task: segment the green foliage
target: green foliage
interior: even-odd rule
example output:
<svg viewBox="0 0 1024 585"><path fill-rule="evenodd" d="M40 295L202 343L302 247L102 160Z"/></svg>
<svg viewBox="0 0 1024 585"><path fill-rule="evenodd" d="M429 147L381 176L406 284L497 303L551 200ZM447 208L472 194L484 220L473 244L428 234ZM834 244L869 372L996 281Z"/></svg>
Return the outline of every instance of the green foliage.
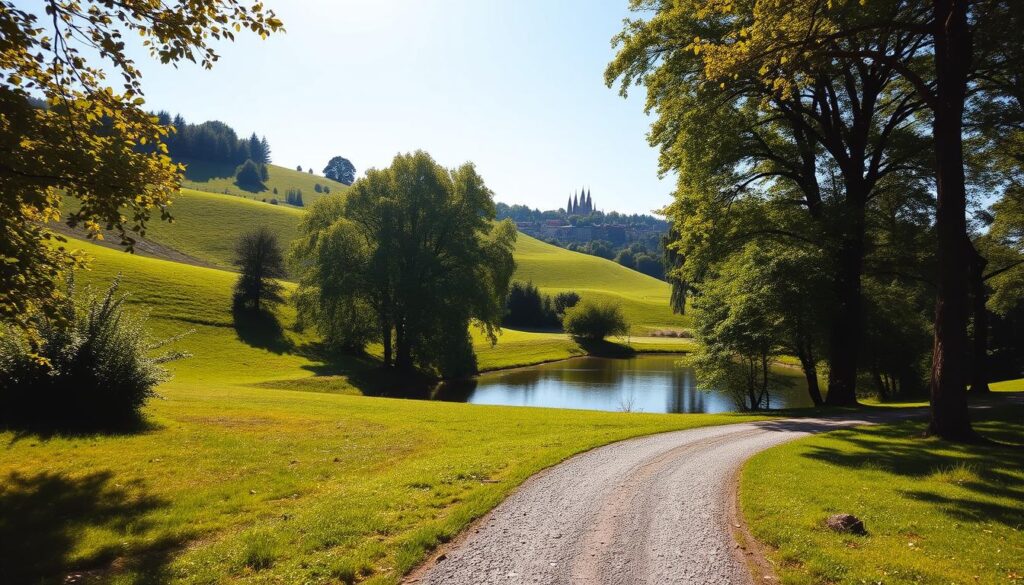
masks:
<svg viewBox="0 0 1024 585"><path fill-rule="evenodd" d="M744 409L757 410L768 406L772 389L771 362L777 355L780 333L776 320L762 300L763 293L757 289L764 286L764 282L738 281L734 279L743 276L743 269L750 264L737 262L722 265L720 277L702 283L694 303L693 317L698 348L686 361L696 369L699 389L725 392L732 396L736 404Z"/></svg>
<svg viewBox="0 0 1024 585"><path fill-rule="evenodd" d="M502 321L503 326L521 329L534 329L559 328L561 324L559 313L556 309L551 297L540 292L538 288L531 282L514 281L510 287L506 302L506 311Z"/></svg>
<svg viewBox="0 0 1024 585"><path fill-rule="evenodd" d="M236 183L244 188L251 190L262 190L265 188L263 184L265 169L262 165L257 165L252 159L248 159L236 169L235 177Z"/></svg>
<svg viewBox="0 0 1024 585"><path fill-rule="evenodd" d="M563 315L569 309L576 306L580 300L580 295L573 291L563 291L556 294L553 299L553 308L556 314Z"/></svg>
<svg viewBox="0 0 1024 585"><path fill-rule="evenodd" d="M233 39L236 27L264 36L281 29L281 21L261 6L250 7L237 0L218 0L201 5L153 5L150 1L132 0L116 3L57 0L28 9L0 1L0 69L6 73L0 92L0 152L4 152L0 179L0 320L24 326L41 307L60 296L55 277L82 260L63 247L49 245L55 236L44 225L57 218L62 194L77 199L81 206L66 218L71 225L82 225L95 237L103 227L114 231L125 246L132 249L135 233L142 234L155 209L163 220L169 217L165 208L179 185L181 168L168 157L162 141L170 130L144 109L140 74L122 38L141 36L150 54L166 64L188 59L209 68L217 58L211 43L220 39ZM107 86L107 77L123 81L120 91ZM40 108L37 98L42 96L45 106Z"/></svg>
<svg viewBox="0 0 1024 585"><path fill-rule="evenodd" d="M563 318L563 328L571 336L578 339L592 341L600 341L609 336L619 336L628 334L630 326L623 314L619 304L605 301L597 301L583 300L575 306L567 310Z"/></svg>
<svg viewBox="0 0 1024 585"><path fill-rule="evenodd" d="M90 293L81 298L76 296L73 279L69 279L68 290L52 315L35 317L32 325L38 336L38 349L33 348L21 331L9 327L0 332L0 423L62 429L105 429L135 422L143 405L153 396L156 385L168 379L168 372L160 365L184 355L171 353L153 356L152 352L171 342L174 338L154 343L145 331L145 319L124 310L125 295L117 295L119 281L115 280L102 297Z"/></svg>
<svg viewBox="0 0 1024 585"><path fill-rule="evenodd" d="M516 232L511 222L493 223L494 205L492 195L470 163L449 172L423 152L397 156L389 169L367 171L366 177L355 182L344 197L328 196L313 206L301 225L302 236L293 246L292 254L299 278L299 309L304 320L315 324L324 335L343 346L360 348L373 339L384 344L385 365L391 365L393 349L395 366L402 370L417 368L449 377L477 369L467 329L472 320L493 340L504 309L504 299L514 268L512 255Z"/></svg>
<svg viewBox="0 0 1024 585"><path fill-rule="evenodd" d="M334 156L328 163L323 172L324 176L328 178L339 182L345 185L350 185L355 181L356 169L352 163L346 158L339 156Z"/></svg>
<svg viewBox="0 0 1024 585"><path fill-rule="evenodd" d="M286 276L283 254L275 234L265 226L261 226L240 236L236 245L236 254L234 264L241 270L235 286L234 303L236 307L258 311L273 308L284 301L283 293L284 287L276 280Z"/></svg>

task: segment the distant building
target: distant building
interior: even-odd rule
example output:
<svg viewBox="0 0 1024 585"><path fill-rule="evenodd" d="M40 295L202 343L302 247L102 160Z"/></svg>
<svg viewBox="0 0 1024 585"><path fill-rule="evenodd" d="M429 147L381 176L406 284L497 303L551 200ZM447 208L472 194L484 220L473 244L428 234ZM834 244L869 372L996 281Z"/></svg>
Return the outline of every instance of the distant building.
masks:
<svg viewBox="0 0 1024 585"><path fill-rule="evenodd" d="M570 216L575 215L588 215L595 211L589 189L585 190L581 189L579 193L575 193L569 198L566 209L566 213Z"/></svg>

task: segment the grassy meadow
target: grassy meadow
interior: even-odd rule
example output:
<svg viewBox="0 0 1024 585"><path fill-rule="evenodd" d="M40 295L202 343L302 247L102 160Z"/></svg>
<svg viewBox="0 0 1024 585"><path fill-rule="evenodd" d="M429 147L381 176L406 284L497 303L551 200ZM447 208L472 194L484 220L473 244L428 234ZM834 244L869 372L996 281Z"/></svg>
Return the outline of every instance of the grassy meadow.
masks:
<svg viewBox="0 0 1024 585"><path fill-rule="evenodd" d="M957 445L921 437L923 423L916 421L895 423L837 431L796 441L761 453L748 462L741 477L741 506L755 536L765 544L782 583L789 585L884 583L888 584L1017 583L1024 579L1024 403L973 409L974 426L997 445ZM867 536L837 534L824 526L825 519L833 513L851 513L865 521ZM1024 391L1024 379L993 385L997 391Z"/></svg>
<svg viewBox="0 0 1024 585"><path fill-rule="evenodd" d="M573 289L585 298L614 300L620 303L637 336L656 329L683 329L690 323L687 317L673 314L669 306L670 286L664 282L598 257L566 250L540 241L524 234L518 234L515 255L517 267L514 279L534 282L543 292L550 294ZM216 268L231 270L235 241L240 234L259 225L265 225L275 232L284 245L295 238L303 210L188 189L183 189L170 208L174 223L154 221L148 226L146 238L150 241L174 250ZM659 343L672 343L671 338Z"/></svg>
<svg viewBox="0 0 1024 585"><path fill-rule="evenodd" d="M288 329L294 314L284 307L278 324L238 324L229 310L233 273L135 256L83 243L96 260L78 282L102 284L122 273L122 289L132 293L131 302L150 311L152 329L161 336L195 330L175 345L194 356L171 365L175 376L145 410L147 426L124 434L75 436L0 433L0 542L0 582L44 582L121 583L171 582L192 583L395 582L431 549L487 510L530 474L584 449L638 434L744 420L740 415L647 415L493 407L357 396L375 391L371 359L323 360L311 338ZM508 331L511 353L482 349L481 365L552 359L574 353L564 336Z"/></svg>
<svg viewBox="0 0 1024 585"><path fill-rule="evenodd" d="M199 160L184 160L180 161L187 167L182 187L211 193L232 195L240 198L261 201L265 199L278 198L280 206L286 206L285 201L286 194L289 189L298 189L302 191L304 205L310 205L323 195L315 192L315 184L329 187L332 193L343 192L348 186L316 174L310 174L305 170L300 172L293 169L274 165L268 165L268 180L264 182L262 189L254 190L237 185L235 181L236 168L232 165ZM275 187L279 193L274 194Z"/></svg>

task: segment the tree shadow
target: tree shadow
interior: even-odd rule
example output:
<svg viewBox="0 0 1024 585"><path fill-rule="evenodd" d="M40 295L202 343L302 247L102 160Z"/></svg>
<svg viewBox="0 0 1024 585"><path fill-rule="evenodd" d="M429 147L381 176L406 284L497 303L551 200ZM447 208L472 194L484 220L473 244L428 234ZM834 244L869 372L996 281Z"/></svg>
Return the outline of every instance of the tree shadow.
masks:
<svg viewBox="0 0 1024 585"><path fill-rule="evenodd" d="M573 340L590 355L595 357L618 358L628 358L635 357L638 352L628 345L614 342L604 339L598 340L574 337Z"/></svg>
<svg viewBox="0 0 1024 585"><path fill-rule="evenodd" d="M273 312L265 310L256 311L240 306L236 303L232 308L233 324L239 339L248 345L270 351L276 354L283 354L294 350L294 346L285 334L284 329L278 318Z"/></svg>
<svg viewBox="0 0 1024 585"><path fill-rule="evenodd" d="M243 183L236 180L233 184L234 186L243 191L255 194L261 193L269 191L269 189L263 182L251 183Z"/></svg>
<svg viewBox="0 0 1024 585"><path fill-rule="evenodd" d="M228 163L196 160L184 158L176 161L185 165L185 179L189 181L198 182L206 182L211 180L235 177L235 165Z"/></svg>
<svg viewBox="0 0 1024 585"><path fill-rule="evenodd" d="M1024 406L1005 402L1002 407L971 412L976 421L975 428L990 441L978 444L957 444L923 437L924 422L907 420L889 424L833 431L829 436L831 443L839 442L838 446L814 445L803 455L810 459L853 470L868 469L921 481L919 489L900 491L906 497L935 504L937 509L956 521L993 522L1015 527L1024 525L1024 508L999 503L992 500L1001 499L1018 502L1024 500L1024 493L1019 474L1024 465ZM952 483L977 496L952 498L929 489L936 482ZM802 431L826 430L815 428L815 421L771 421L756 424L769 426L789 424L785 430ZM879 422L885 421L886 413L878 412L869 414L857 413L858 418L882 417ZM995 442L996 437L1007 442Z"/></svg>
<svg viewBox="0 0 1024 585"><path fill-rule="evenodd" d="M54 583L88 581L105 582L115 573L130 573L137 577L134 583L161 583L169 580L168 565L171 557L184 543L180 538L136 539L127 544L119 542L96 548L75 549L79 539L98 530L110 531L119 534L137 534L149 528L145 515L166 504L153 496L139 495L139 485L132 485L130 490L118 484L111 485L112 473L103 471L75 479L47 472L29 476L11 472L0 484L0 583Z"/></svg>
<svg viewBox="0 0 1024 585"><path fill-rule="evenodd" d="M87 423L78 423L58 420L44 421L35 420L20 422L7 422L0 425L0 431L10 431L14 434L8 444L9 446L28 438L34 438L42 440L49 440L55 438L123 437L142 434L160 430L163 426L152 421L140 413L123 421L98 428Z"/></svg>

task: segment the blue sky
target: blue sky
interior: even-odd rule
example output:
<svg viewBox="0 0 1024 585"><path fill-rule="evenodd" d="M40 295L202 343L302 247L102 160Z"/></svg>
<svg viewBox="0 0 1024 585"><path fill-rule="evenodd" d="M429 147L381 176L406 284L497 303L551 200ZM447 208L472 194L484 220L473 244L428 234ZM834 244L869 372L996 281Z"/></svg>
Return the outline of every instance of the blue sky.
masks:
<svg viewBox="0 0 1024 585"><path fill-rule="evenodd" d="M603 84L603 71L613 52L609 43L627 14L626 0L420 0L266 0L284 22L288 32L263 41L249 34L218 47L223 59L210 71L186 64L175 70L141 58L148 107L182 113L190 121L221 119L245 134L254 131L269 137L277 165L322 168L332 155L340 154L352 160L359 170L387 165L396 153L423 148L448 167L472 160L499 201L548 208L563 206L571 191L588 185L599 209L646 213L667 204L672 182L657 180L656 153L645 141L650 120L643 112L643 89L638 87L627 101Z"/></svg>

